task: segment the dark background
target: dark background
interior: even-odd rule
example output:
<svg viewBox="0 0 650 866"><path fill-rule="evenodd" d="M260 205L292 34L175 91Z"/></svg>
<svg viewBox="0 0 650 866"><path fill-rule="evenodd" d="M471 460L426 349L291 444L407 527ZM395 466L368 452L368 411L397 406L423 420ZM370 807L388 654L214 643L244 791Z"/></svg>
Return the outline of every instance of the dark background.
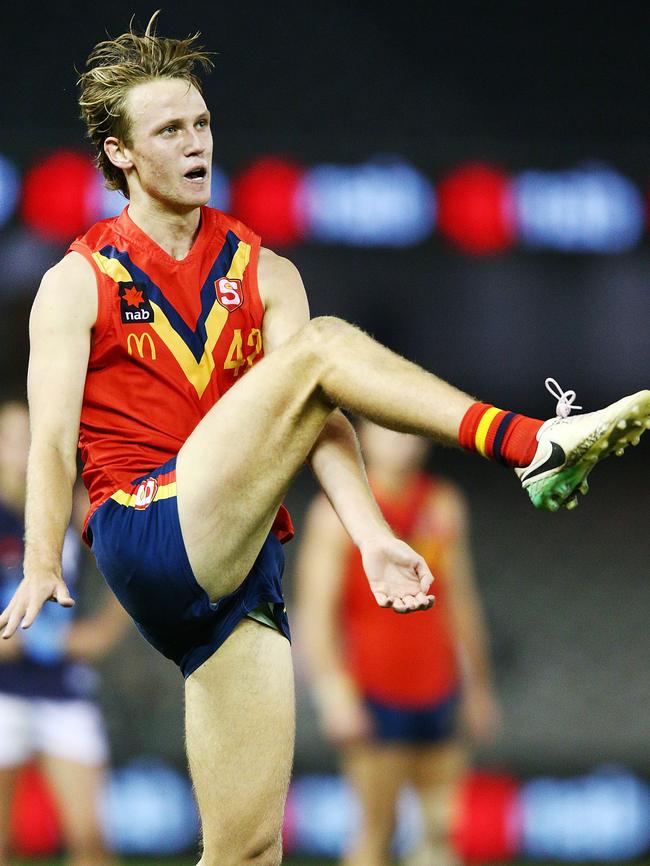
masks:
<svg viewBox="0 0 650 866"><path fill-rule="evenodd" d="M648 102L650 12L646 3L453 3L255 3L197 3L162 9L159 33L180 37L200 29L206 45L217 52L215 70L206 83L206 98L214 115L215 157L228 175L262 154L282 154L307 165L322 162L355 163L383 153L403 156L435 181L462 160L482 159L514 172L526 167L565 169L590 160L606 160L645 189L650 181L647 159L650 125ZM433 464L462 483L471 503L478 575L492 632L497 683L504 708L504 728L496 744L477 759L523 772L574 771L613 760L650 773L649 605L648 444L597 471L592 492L577 512L552 516L533 512L518 490L515 476L459 454L438 452ZM650 248L646 239L632 252L611 257L521 251L481 258L465 257L436 237L406 250L365 250L306 245L286 251L304 274L314 314L333 313L356 322L399 351L490 402L546 417L555 409L542 384L548 374L575 391L586 410L648 385L650 369L648 280ZM98 39L124 31L133 13L143 26L154 8L141 3L116 2L100 8L72 2L42 14L32 5L5 8L0 43L3 82L0 151L26 169L40 156L60 146L84 147L84 132L76 113L75 74ZM141 751L159 751L182 764L182 689L177 672L133 635L106 665L104 696L116 762ZM19 263L26 255L43 270L64 252L55 244L37 246L17 219L0 234L0 254L17 269L0 296L0 374L6 389L23 386L27 352L26 321L36 282ZM297 770L326 766L333 759L316 734L305 688L301 683ZM289 499L298 526L313 484L304 473ZM291 548L286 586L291 595Z"/></svg>

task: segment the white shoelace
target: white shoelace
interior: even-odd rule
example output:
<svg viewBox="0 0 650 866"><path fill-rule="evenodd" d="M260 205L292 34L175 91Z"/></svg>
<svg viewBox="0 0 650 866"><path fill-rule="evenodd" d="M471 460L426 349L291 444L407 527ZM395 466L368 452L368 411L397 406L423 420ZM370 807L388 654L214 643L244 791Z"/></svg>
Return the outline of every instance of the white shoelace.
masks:
<svg viewBox="0 0 650 866"><path fill-rule="evenodd" d="M577 405L573 405L576 398L576 392L572 389L564 391L556 380L549 376L545 381L545 386L552 396L558 400L556 408L556 416L560 418L567 418L573 409L581 409L584 407Z"/></svg>

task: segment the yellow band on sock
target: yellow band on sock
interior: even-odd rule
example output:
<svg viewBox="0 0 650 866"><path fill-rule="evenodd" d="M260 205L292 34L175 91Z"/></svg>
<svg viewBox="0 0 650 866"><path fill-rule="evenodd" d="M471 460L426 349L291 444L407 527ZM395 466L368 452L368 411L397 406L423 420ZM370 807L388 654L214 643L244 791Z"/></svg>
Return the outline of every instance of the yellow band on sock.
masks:
<svg viewBox="0 0 650 866"><path fill-rule="evenodd" d="M503 411L495 407L491 407L485 411L480 421L476 432L475 441L477 451L486 458L486 441L490 426L495 417Z"/></svg>

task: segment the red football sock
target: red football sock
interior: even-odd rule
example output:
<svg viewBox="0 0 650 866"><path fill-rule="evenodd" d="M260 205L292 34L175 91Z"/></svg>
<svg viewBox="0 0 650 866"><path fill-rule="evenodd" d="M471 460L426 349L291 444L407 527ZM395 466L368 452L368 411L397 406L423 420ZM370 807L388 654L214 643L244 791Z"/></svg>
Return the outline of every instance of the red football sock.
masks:
<svg viewBox="0 0 650 866"><path fill-rule="evenodd" d="M477 402L472 405L463 418L459 430L459 442L461 446L510 467L522 467L531 463L537 448L536 434L544 422L523 415L498 409L490 404Z"/></svg>

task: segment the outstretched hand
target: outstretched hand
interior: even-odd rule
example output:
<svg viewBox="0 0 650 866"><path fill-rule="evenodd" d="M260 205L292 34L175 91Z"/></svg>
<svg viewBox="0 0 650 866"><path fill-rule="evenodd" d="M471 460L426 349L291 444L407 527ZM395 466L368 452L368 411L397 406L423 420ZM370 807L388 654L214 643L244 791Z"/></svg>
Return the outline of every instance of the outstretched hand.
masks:
<svg viewBox="0 0 650 866"><path fill-rule="evenodd" d="M46 578L23 578L7 607L0 616L0 630L2 638L7 639L11 637L19 627L26 629L33 623L46 601L54 601L64 607L72 607L75 603L71 596L65 583L60 577L51 576Z"/></svg>
<svg viewBox="0 0 650 866"><path fill-rule="evenodd" d="M434 579L425 560L404 542L394 537L389 536L374 544L365 546L361 551L364 569L374 596L380 607L391 607L397 613L408 613L420 610L427 610L434 604L435 598L428 591Z"/></svg>

